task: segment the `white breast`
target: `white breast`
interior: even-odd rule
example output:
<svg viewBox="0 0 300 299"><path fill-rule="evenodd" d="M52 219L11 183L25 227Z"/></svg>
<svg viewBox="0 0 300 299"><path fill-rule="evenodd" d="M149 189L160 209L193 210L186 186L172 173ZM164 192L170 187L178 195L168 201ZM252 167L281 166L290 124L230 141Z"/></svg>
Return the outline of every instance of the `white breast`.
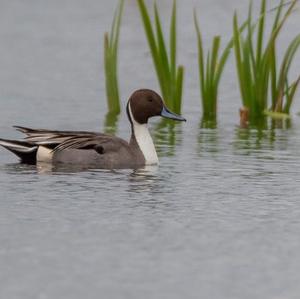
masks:
<svg viewBox="0 0 300 299"><path fill-rule="evenodd" d="M47 148L43 146L39 146L37 153L37 161L40 162L51 162L52 160L53 153L52 150Z"/></svg>
<svg viewBox="0 0 300 299"><path fill-rule="evenodd" d="M134 124L134 131L137 142L144 156L146 161L146 165L158 164L158 158L154 144L148 129L147 124Z"/></svg>
<svg viewBox="0 0 300 299"><path fill-rule="evenodd" d="M157 154L152 138L148 129L148 128L147 124L140 124L134 120L131 110L130 105L129 106L129 110L130 114L133 124L133 128L136 140L144 156L146 163L146 165L152 165L157 164L159 163Z"/></svg>

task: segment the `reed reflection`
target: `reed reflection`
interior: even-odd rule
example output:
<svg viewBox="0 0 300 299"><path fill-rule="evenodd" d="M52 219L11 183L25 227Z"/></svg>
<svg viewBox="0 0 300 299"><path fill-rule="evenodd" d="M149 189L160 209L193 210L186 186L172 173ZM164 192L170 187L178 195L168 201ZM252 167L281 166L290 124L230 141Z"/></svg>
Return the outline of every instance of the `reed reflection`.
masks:
<svg viewBox="0 0 300 299"><path fill-rule="evenodd" d="M162 119L154 126L153 133L152 133L157 152L159 156L174 156L176 146L182 143L182 128L180 123L176 123L172 120Z"/></svg>
<svg viewBox="0 0 300 299"><path fill-rule="evenodd" d="M254 151L265 149L272 150L274 149L274 143L276 139L276 129L271 129L267 130L260 128L246 129L237 127L235 133L235 139L233 143L234 148L237 152L241 154L250 155Z"/></svg>
<svg viewBox="0 0 300 299"><path fill-rule="evenodd" d="M217 153L219 149L218 150L219 144L219 135L217 127L217 123L216 120L206 119L208 118L202 118L199 125L199 131L197 143L198 144L197 151L198 155L201 156L205 153Z"/></svg>
<svg viewBox="0 0 300 299"><path fill-rule="evenodd" d="M291 119L272 119L264 118L258 122L247 127L240 126L236 128L235 133L234 148L237 150L242 150L246 154L250 154L251 151L256 150L265 150L263 149L273 150L277 142L281 144L287 142L288 134L286 134L286 131L292 128L292 123Z"/></svg>
<svg viewBox="0 0 300 299"><path fill-rule="evenodd" d="M292 127L292 120L289 118L285 119L272 119L271 122L271 129L291 129Z"/></svg>
<svg viewBox="0 0 300 299"><path fill-rule="evenodd" d="M292 127L292 121L290 117L285 115L286 114L278 114L278 117L270 117L272 118L265 116L259 117L255 119L250 122L249 119L249 109L244 107L239 109L240 117L240 123L239 127L242 128L247 129L247 128L260 130L275 129L288 129Z"/></svg>
<svg viewBox="0 0 300 299"><path fill-rule="evenodd" d="M215 117L202 117L200 124L200 128L209 129L216 129L217 127L217 121Z"/></svg>

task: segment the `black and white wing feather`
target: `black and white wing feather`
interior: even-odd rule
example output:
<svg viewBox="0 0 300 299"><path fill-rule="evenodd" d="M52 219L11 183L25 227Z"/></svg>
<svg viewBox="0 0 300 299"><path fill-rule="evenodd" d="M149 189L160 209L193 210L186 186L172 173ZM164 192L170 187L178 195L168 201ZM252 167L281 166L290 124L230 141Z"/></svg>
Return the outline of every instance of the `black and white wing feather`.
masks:
<svg viewBox="0 0 300 299"><path fill-rule="evenodd" d="M57 152L69 149L94 149L98 152L102 154L108 151L116 151L122 146L128 146L128 143L124 140L120 138L113 136L105 134L92 132L82 131L61 131L38 129L34 129L18 126L14 126L17 130L27 135L25 138L26 141L36 145L42 145L53 149L54 152Z"/></svg>

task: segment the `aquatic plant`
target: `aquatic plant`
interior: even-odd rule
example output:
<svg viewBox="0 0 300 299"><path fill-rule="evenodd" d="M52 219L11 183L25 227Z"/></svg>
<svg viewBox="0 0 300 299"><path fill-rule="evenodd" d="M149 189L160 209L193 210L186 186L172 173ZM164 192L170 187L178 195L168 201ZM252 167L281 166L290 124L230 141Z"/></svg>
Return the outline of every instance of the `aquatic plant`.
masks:
<svg viewBox="0 0 300 299"><path fill-rule="evenodd" d="M288 3L288 9L283 14L283 9L285 5L283 0L281 1L279 6L274 9L275 15L272 28L267 40L264 40L265 34L265 26L267 13L266 6L266 0L262 0L258 22L252 22L252 3L250 3L248 13L246 34L244 35L239 29L237 13L234 14L233 23L233 40L235 53L235 57L241 95L244 107L249 110L249 118L250 122L255 122L267 114L274 117L274 113L284 112L289 113L290 107L294 97L296 89L300 79L295 80L292 84L288 84L288 72L295 54L299 46L300 39L299 35L291 42L284 56L279 73L278 72L278 59L276 55L276 42L279 34L284 24L291 13L295 5L298 0L294 0ZM272 96L270 112L268 110L269 100L268 100L270 94Z"/></svg>
<svg viewBox="0 0 300 299"><path fill-rule="evenodd" d="M168 52L167 49L165 39L163 32L157 5L154 3L154 23L153 25L147 8L143 0L137 0L137 1L149 46L163 98L169 108L179 114L181 110L182 95L184 71L183 66L177 66L177 45L176 14L176 0L173 1L173 5L170 25L169 50Z"/></svg>
<svg viewBox="0 0 300 299"><path fill-rule="evenodd" d="M214 36L212 44L211 50L208 50L206 56L203 48L203 42L199 24L197 18L195 10L194 12L194 22L196 30L197 37L198 51L198 57L199 75L201 95L202 105L203 121L211 121L215 122L217 114L217 105L218 89L221 76L225 65L231 50L233 42L231 40L223 51L221 55L219 55L220 50L221 38L220 36Z"/></svg>
<svg viewBox="0 0 300 299"><path fill-rule="evenodd" d="M290 44L284 56L280 69L278 77L276 73L275 56L274 54L272 58L273 60L274 70L272 73L271 87L272 93L272 102L271 111L276 113L280 113L289 114L291 105L293 101L297 88L300 82L300 74L295 81L290 84L289 82L288 73L293 59L300 45L300 34L298 34L293 40Z"/></svg>
<svg viewBox="0 0 300 299"><path fill-rule="evenodd" d="M104 36L104 62L105 76L106 90L108 109L109 113L120 114L120 100L119 95L118 76L117 71L118 51L119 39L121 20L124 3L124 0L120 0L117 8L115 12L112 24L110 33L106 32Z"/></svg>
<svg viewBox="0 0 300 299"><path fill-rule="evenodd" d="M118 131L118 129L119 115L113 112L108 112L105 117L104 122L104 133L112 135L116 135Z"/></svg>

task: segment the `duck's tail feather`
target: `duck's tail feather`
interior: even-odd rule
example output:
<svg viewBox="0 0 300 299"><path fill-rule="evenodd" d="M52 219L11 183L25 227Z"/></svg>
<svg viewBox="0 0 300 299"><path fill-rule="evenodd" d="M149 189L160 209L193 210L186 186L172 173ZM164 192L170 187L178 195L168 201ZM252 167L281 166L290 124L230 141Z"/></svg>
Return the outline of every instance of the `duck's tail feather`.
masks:
<svg viewBox="0 0 300 299"><path fill-rule="evenodd" d="M24 141L11 140L1 139L0 137L0 145L7 149L16 155L21 159L21 163L32 164L36 164L36 156L38 148L38 146Z"/></svg>

